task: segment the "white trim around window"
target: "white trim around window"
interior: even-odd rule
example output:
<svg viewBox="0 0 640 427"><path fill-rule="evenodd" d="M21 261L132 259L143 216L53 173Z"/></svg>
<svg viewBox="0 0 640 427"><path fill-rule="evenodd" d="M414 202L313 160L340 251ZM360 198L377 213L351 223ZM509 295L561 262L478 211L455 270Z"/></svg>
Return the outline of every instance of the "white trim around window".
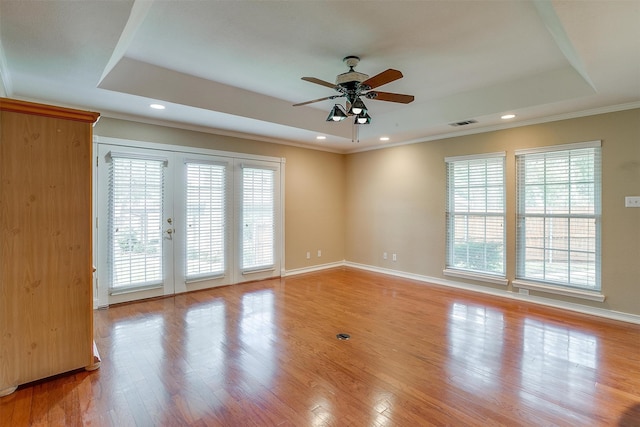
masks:
<svg viewBox="0 0 640 427"><path fill-rule="evenodd" d="M507 287L510 281L504 277L494 275L482 274L475 272L469 272L461 270L455 269L443 269L443 275L447 276L479 281Z"/></svg>
<svg viewBox="0 0 640 427"><path fill-rule="evenodd" d="M603 302L607 298L599 292L589 291L580 289L561 286L555 286L547 284L529 282L521 280L513 280L512 284L514 288L519 288L548 293L566 296L600 302Z"/></svg>
<svg viewBox="0 0 640 427"><path fill-rule="evenodd" d="M474 280L478 280L501 285L509 284L505 278L506 268L506 233L505 152L496 152L445 158L446 168L446 265L443 274Z"/></svg>
<svg viewBox="0 0 640 427"><path fill-rule="evenodd" d="M517 201L516 248L516 275L515 286L570 296L575 296L600 301L605 300L601 293L601 141L590 141L582 143L567 144L516 151Z"/></svg>
<svg viewBox="0 0 640 427"><path fill-rule="evenodd" d="M597 148L601 147L601 140L595 140L594 141L590 141L574 143L563 144L551 146L547 146L525 149L515 150L515 155L516 157L521 155L530 154L544 153L558 151L562 151L579 149L588 148Z"/></svg>
<svg viewBox="0 0 640 427"><path fill-rule="evenodd" d="M130 299L159 296L271 277L283 274L285 262L284 233L284 212L285 158L222 151L193 147L97 136L93 140L96 154L94 161L95 172L94 215L96 248L94 252L94 262L97 267L96 280L97 306L104 306L117 302L109 292L108 228L105 224L98 228L98 213L102 217L100 223L107 224L109 216L108 198L109 168L113 158L120 158L160 162L164 166L166 178L165 189L169 196L162 216L163 248L168 248L162 282L165 286L158 289L136 288L136 293ZM223 268L216 265L188 270L186 254L188 232L185 228L194 221L188 221L187 202L187 168L192 164L212 166L225 166L229 171L224 180L226 191L224 210L220 213L225 219L224 247L229 257ZM259 169L272 172L273 199L271 233L273 244L269 247L271 258L268 264L242 269L239 249L244 242L239 232L242 212L242 171L248 168ZM212 195L205 192L192 195L198 200L203 198L213 203ZM206 252L209 248L202 245L203 242L194 242Z"/></svg>

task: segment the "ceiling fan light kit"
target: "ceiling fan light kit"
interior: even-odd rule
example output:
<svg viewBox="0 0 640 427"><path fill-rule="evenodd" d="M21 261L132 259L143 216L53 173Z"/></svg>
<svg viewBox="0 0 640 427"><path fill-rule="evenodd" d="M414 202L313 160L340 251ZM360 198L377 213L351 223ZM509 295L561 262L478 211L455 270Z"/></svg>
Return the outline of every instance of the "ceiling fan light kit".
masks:
<svg viewBox="0 0 640 427"><path fill-rule="evenodd" d="M371 118L367 112L366 111L362 111L361 113L357 115L354 124L370 124L371 122Z"/></svg>
<svg viewBox="0 0 640 427"><path fill-rule="evenodd" d="M359 98L356 98L352 104L349 110L349 113L353 115L358 115L362 113L366 113L367 112L367 108L363 101Z"/></svg>
<svg viewBox="0 0 640 427"><path fill-rule="evenodd" d="M364 96L368 99L408 104L414 100L414 96L394 93L373 91L372 89L402 78L402 74L399 70L388 69L372 77L354 70L355 66L359 63L360 58L356 56L346 56L342 61L349 67L349 71L338 75L335 84L313 77L302 77L302 80L332 88L340 94L296 104L293 106L299 106L326 100L344 97L346 101L346 109L339 104L335 104L326 120L340 122L349 116L355 116L354 124L371 124L371 118L368 109L360 97Z"/></svg>
<svg viewBox="0 0 640 427"><path fill-rule="evenodd" d="M330 122L334 121L336 122L341 121L347 118L347 114L344 110L342 106L338 104L335 104L326 120Z"/></svg>

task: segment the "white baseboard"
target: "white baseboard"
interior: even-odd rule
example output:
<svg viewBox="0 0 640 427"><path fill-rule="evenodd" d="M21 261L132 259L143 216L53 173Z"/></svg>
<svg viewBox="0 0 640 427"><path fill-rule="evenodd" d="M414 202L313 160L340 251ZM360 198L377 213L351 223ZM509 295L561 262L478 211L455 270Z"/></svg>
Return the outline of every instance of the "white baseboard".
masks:
<svg viewBox="0 0 640 427"><path fill-rule="evenodd" d="M534 303L555 308L563 309L585 314L636 324L640 324L640 315L638 315L578 304L531 295L525 295L509 291L475 285L444 279L410 273L389 269L345 261L343 266L364 270L415 280L421 282L445 286L507 298Z"/></svg>
<svg viewBox="0 0 640 427"><path fill-rule="evenodd" d="M368 265L345 261L340 261L320 265L284 271L283 277L288 277L340 267L348 267L409 279L425 283L450 287L504 298L508 298L576 312L640 325L640 315L633 314L593 307L531 295L525 295L501 289L479 286L451 280L411 273ZM97 300L94 300L94 309L98 307Z"/></svg>
<svg viewBox="0 0 640 427"><path fill-rule="evenodd" d="M288 270L283 274L283 277L287 277L313 272L339 267L343 267L346 265L344 260L342 261L318 265L303 268Z"/></svg>

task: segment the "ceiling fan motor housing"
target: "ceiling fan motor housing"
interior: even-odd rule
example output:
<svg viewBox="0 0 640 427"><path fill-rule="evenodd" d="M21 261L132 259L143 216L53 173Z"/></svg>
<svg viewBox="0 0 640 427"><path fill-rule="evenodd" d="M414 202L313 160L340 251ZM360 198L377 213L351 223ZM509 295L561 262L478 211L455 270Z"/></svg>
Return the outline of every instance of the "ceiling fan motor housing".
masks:
<svg viewBox="0 0 640 427"><path fill-rule="evenodd" d="M351 68L348 72L340 74L336 77L336 85L344 87L347 89L355 89L357 83L361 83L370 77L366 74L357 72L352 69L360 62L360 58L356 56L348 56L343 58L343 62Z"/></svg>
<svg viewBox="0 0 640 427"><path fill-rule="evenodd" d="M347 89L351 86L356 86L353 84L361 83L369 78L369 76L363 73L360 73L356 71L348 71L350 72L339 74L336 78L336 85L346 87Z"/></svg>
<svg viewBox="0 0 640 427"><path fill-rule="evenodd" d="M339 74L336 78L336 85L344 86L350 83L360 83L368 79L370 77L366 74L354 71L350 71L345 73Z"/></svg>

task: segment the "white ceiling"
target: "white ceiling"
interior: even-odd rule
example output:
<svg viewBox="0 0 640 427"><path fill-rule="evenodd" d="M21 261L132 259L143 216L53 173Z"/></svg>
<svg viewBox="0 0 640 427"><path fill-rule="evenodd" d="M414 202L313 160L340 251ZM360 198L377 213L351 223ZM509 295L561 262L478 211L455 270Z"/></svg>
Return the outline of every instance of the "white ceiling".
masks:
<svg viewBox="0 0 640 427"><path fill-rule="evenodd" d="M5 96L99 111L102 115L300 145L340 152L352 152L376 147L425 140L569 116L640 107L640 0L548 1L504 0L444 1L248 1L46 0L42 1L0 0L0 90ZM356 70L372 76L390 68L399 69L405 77L377 89L384 91L415 95L415 101L408 105L365 99L373 120L370 125L358 126L360 142L352 142L353 128L350 120L335 124L324 121L334 101L329 100L294 108L292 104L336 94L332 89L300 80L303 75L333 82L336 75L348 71L341 58L355 54L362 59ZM453 128L450 123L471 119L479 123ZM148 108L151 102L162 102L167 108L161 112ZM509 124L499 118L504 112L518 114ZM379 142L382 135L391 138L387 143ZM325 141L316 140L317 135L326 135Z"/></svg>

